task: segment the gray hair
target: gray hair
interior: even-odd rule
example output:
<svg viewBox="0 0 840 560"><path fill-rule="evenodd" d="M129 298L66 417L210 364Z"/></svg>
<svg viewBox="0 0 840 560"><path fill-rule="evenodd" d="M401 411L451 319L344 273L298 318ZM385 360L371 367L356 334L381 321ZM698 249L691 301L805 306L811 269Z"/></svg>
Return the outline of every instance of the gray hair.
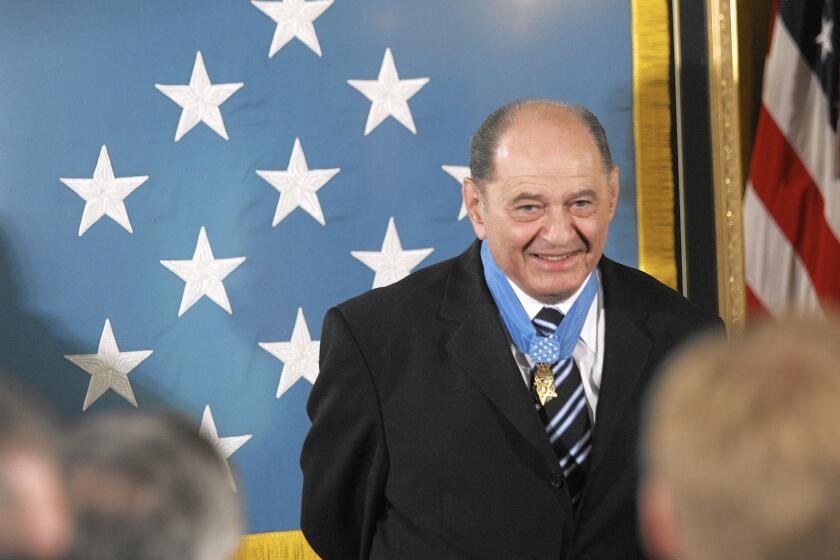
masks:
<svg viewBox="0 0 840 560"><path fill-rule="evenodd" d="M513 123L517 115L528 109L542 107L566 110L577 116L589 131L601 157L604 170L608 172L614 167L605 130L598 118L589 109L582 105L550 100L528 98L510 102L493 111L484 121L473 135L470 142L470 173L474 180L481 183L491 179L494 172L494 156L500 137Z"/></svg>
<svg viewBox="0 0 840 560"><path fill-rule="evenodd" d="M65 452L71 496L77 515L77 535L68 560L221 560L230 557L237 548L242 530L241 504L230 483L223 461L211 443L199 435L197 426L172 412L151 413L130 411L129 413L99 415L78 426L69 436Z"/></svg>

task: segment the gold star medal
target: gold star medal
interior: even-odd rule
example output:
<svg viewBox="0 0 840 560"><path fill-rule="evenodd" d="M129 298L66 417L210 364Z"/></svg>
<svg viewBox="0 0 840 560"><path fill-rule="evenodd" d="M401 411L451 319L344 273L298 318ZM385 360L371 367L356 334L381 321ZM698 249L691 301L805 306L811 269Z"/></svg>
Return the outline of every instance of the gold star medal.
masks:
<svg viewBox="0 0 840 560"><path fill-rule="evenodd" d="M533 382L534 386L534 390L542 406L558 396L555 387L553 371L548 363L537 363Z"/></svg>

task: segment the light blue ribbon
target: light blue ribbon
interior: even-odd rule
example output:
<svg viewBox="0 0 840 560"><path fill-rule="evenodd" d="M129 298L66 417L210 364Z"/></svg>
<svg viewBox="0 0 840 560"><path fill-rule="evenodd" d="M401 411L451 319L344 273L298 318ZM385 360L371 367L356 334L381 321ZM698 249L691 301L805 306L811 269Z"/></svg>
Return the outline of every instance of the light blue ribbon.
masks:
<svg viewBox="0 0 840 560"><path fill-rule="evenodd" d="M482 242L481 253L485 279L505 325L514 343L519 351L528 355L533 363L553 363L570 358L576 345L597 290L596 273L591 274L583 290L566 315L553 335L546 337L540 336L529 319L525 310L510 284L493 259L486 240Z"/></svg>

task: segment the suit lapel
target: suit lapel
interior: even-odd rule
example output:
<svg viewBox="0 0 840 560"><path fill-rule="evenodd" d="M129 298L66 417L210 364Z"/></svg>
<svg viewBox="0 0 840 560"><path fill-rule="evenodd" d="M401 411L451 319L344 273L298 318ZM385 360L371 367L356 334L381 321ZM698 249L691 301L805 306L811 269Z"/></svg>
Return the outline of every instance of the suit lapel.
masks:
<svg viewBox="0 0 840 560"><path fill-rule="evenodd" d="M444 318L460 323L446 344L446 349L460 367L493 404L501 415L550 463L556 463L556 458L538 416L535 412L533 402L524 385L495 305L484 281L477 242L456 260L446 287L441 314Z"/></svg>
<svg viewBox="0 0 840 560"><path fill-rule="evenodd" d="M597 469L610 448L610 441L628 408L639 406L637 396L651 347L651 341L642 325L646 317L645 311L634 307L627 302L635 301L634 294L629 294L615 275L615 264L604 257L600 266L604 295L605 343L602 381L598 400L590 476L597 476Z"/></svg>
<svg viewBox="0 0 840 560"><path fill-rule="evenodd" d="M458 324L445 346L450 355L499 411L549 464L556 465L556 458L538 416L534 411L533 401L524 387L498 312L484 281L479 252L480 244L476 242L456 260L445 288L440 316ZM590 476L597 476L597 470L610 448L610 441L629 406L638 406L636 397L651 347L651 342L643 325L647 316L645 310L631 305L637 299L618 279L616 264L603 257L600 267L605 302L605 351L602 381L598 402Z"/></svg>

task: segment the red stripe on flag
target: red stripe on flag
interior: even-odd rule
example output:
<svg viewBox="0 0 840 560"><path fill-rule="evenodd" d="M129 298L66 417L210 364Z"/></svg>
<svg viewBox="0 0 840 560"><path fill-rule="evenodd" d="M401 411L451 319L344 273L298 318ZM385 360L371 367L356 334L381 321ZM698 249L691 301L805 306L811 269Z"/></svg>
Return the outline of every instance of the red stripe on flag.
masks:
<svg viewBox="0 0 840 560"><path fill-rule="evenodd" d="M823 199L813 180L766 109L762 105L754 147L750 178L756 193L798 254L808 272L817 294L821 298L840 303L840 244L825 221ZM762 255L757 258L773 259L774 255Z"/></svg>
<svg viewBox="0 0 840 560"><path fill-rule="evenodd" d="M769 20L768 33L768 45L771 44L775 27L777 24L777 18L776 16L778 9L779 0L774 0L771 5L771 11Z"/></svg>
<svg viewBox="0 0 840 560"><path fill-rule="evenodd" d="M761 302L756 296L749 285L746 285L746 301L748 318L751 320L759 319L769 315L769 313Z"/></svg>

